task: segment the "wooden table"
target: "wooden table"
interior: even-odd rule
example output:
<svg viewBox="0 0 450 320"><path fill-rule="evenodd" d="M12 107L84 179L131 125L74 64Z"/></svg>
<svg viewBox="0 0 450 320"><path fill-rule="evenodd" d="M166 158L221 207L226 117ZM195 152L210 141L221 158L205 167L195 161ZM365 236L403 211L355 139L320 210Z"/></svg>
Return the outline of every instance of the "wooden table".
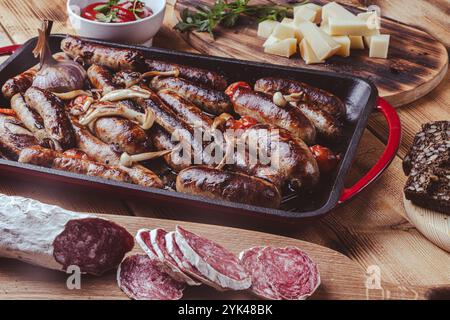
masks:
<svg viewBox="0 0 450 320"><path fill-rule="evenodd" d="M450 73L448 73L442 84L430 94L414 103L402 107L399 111L403 126L403 141L397 157L391 166L380 179L350 203L338 208L325 218L300 225L294 229L272 229L268 231L320 244L341 252L357 262L364 268L374 265L381 267L383 281L390 282L401 289L410 286L420 286L431 287L450 284L450 255L429 242L417 230L405 217L402 201L402 189L406 179L401 171L401 161L411 143L415 132L419 130L421 124L428 121L450 119ZM123 215L148 216L167 219L190 219L181 212L153 209L146 203L117 200L110 196L106 199L87 192L68 193L50 186L33 185L0 177L0 193L20 195L59 205L72 210ZM54 32L71 33L71 28L65 16L65 0L26 0L19 3L14 0L0 0L0 46L23 42L34 36L42 18L52 19L56 22ZM413 23L427 29L450 48L450 33L448 0L368 1L348 0L344 2L362 5L376 3L382 7L383 14L407 23ZM355 181L371 168L383 150L388 135L386 123L380 115L372 115L360 147L359 153L349 176L349 184ZM155 39L155 46L194 52L168 25L173 16L169 5L166 16L166 24ZM258 229L257 225L250 228Z"/></svg>

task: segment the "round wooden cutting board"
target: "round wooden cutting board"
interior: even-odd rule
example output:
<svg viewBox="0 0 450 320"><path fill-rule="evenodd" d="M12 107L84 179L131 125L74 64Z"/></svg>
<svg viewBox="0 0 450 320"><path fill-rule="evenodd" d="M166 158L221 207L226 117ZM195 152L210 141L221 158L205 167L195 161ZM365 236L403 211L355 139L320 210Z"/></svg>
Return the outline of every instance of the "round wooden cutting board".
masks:
<svg viewBox="0 0 450 320"><path fill-rule="evenodd" d="M450 216L445 214L417 206L404 197L404 205L407 216L410 221L425 237L445 251L450 252Z"/></svg>
<svg viewBox="0 0 450 320"><path fill-rule="evenodd" d="M264 53L262 46L265 40L257 37L257 20L249 17L242 17L238 26L231 29L221 27L217 29L215 40L207 33L192 32L183 34L184 38L196 49L203 53L211 55L236 58L318 70L341 72L371 80L377 86L381 97L386 98L393 106L400 106L414 101L427 94L441 82L448 70L448 54L444 46L427 33L416 28L388 19L382 18L382 34L391 34L391 41L388 59L379 59L369 58L368 50L353 50L349 58L333 57L324 64L312 65L306 65L300 57L298 53L289 59ZM199 5L212 5L215 0L177 0L175 7L175 16L174 23L180 19L180 12L187 7L192 10ZM267 0L252 0L251 4L266 3L271 3ZM353 7L347 7L356 14L362 10ZM321 5L329 1L319 1L314 1Z"/></svg>

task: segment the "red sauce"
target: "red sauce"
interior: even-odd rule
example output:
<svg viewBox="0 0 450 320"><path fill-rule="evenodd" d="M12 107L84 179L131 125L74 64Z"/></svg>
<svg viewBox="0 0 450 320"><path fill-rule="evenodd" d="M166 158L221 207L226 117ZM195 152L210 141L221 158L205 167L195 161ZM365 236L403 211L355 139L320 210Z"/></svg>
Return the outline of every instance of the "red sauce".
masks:
<svg viewBox="0 0 450 320"><path fill-rule="evenodd" d="M142 1L135 0L125 1L117 1L111 0L107 2L96 2L82 9L81 16L84 18L89 20L107 23L120 23L136 21L151 16L153 13L150 8L146 7Z"/></svg>

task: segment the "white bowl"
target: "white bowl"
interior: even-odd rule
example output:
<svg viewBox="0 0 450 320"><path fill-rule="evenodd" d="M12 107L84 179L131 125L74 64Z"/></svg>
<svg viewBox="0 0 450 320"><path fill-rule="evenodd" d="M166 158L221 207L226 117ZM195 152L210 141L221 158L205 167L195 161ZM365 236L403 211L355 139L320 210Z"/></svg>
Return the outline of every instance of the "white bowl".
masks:
<svg viewBox="0 0 450 320"><path fill-rule="evenodd" d="M68 16L73 27L79 36L129 44L141 44L145 43L151 45L152 39L162 26L165 12L166 0L142 0L153 13L152 15L143 19L135 21L122 23L105 23L89 20L81 17L81 10L91 4L99 0L67 0L67 6Z"/></svg>

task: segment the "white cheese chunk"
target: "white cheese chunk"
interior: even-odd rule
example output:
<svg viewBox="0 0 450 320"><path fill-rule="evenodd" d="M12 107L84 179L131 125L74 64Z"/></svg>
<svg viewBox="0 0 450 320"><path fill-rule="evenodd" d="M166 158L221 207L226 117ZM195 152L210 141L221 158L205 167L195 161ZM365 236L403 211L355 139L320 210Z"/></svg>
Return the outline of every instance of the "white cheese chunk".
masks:
<svg viewBox="0 0 450 320"><path fill-rule="evenodd" d="M291 24L286 24L280 23L282 24L278 24L274 29L271 35L281 40L295 37L295 27Z"/></svg>
<svg viewBox="0 0 450 320"><path fill-rule="evenodd" d="M298 24L296 24L294 23L294 19L288 18L284 18L281 22L281 24L287 25L289 28L293 28L295 39L296 37L298 41L301 41L302 39L302 37L300 33L298 28Z"/></svg>
<svg viewBox="0 0 450 320"><path fill-rule="evenodd" d="M286 39L280 40L264 47L264 52L267 53L281 56L285 57L289 57L296 53L297 49L297 39L295 38L290 38Z"/></svg>
<svg viewBox="0 0 450 320"><path fill-rule="evenodd" d="M331 36L326 33L321 29L313 23L309 22L304 22L299 25L299 29L302 37L306 39L319 60L324 60L330 57L336 53L340 48L340 44L333 40Z"/></svg>
<svg viewBox="0 0 450 320"><path fill-rule="evenodd" d="M294 23L297 24L302 23L300 22L307 21L314 22L316 21L317 11L316 11L304 6L298 6L294 8Z"/></svg>
<svg viewBox="0 0 450 320"><path fill-rule="evenodd" d="M285 17L285 18L282 19L281 24L286 24L290 25L293 24L294 20L295 19Z"/></svg>
<svg viewBox="0 0 450 320"><path fill-rule="evenodd" d="M370 36L378 33L379 31L376 29L370 29L366 21L359 19L350 20L339 18L334 18L330 17L328 23L329 31L331 35L336 36L348 35L359 36Z"/></svg>
<svg viewBox="0 0 450 320"><path fill-rule="evenodd" d="M334 40L341 45L340 49L336 52L336 55L344 57L346 57L350 56L350 52L351 42L349 37L347 36L332 36L333 40Z"/></svg>
<svg viewBox="0 0 450 320"><path fill-rule="evenodd" d="M272 35L270 35L266 40L263 45L263 47L266 47L271 45L275 43L280 41L281 40L277 38Z"/></svg>
<svg viewBox="0 0 450 320"><path fill-rule="evenodd" d="M322 21L328 21L328 18L332 17L336 18L347 19L357 19L356 15L355 15L336 2L331 2L322 7Z"/></svg>
<svg viewBox="0 0 450 320"><path fill-rule="evenodd" d="M360 49L365 49L363 37L361 36L349 36L350 41L351 43L350 47L352 48L350 49L357 49L362 50Z"/></svg>
<svg viewBox="0 0 450 320"><path fill-rule="evenodd" d="M316 20L314 21L313 22L317 24L320 24L322 20L322 6L318 5L314 3L308 3L304 5L303 6L315 11L316 11ZM294 7L294 11L295 13L295 9Z"/></svg>
<svg viewBox="0 0 450 320"><path fill-rule="evenodd" d="M374 58L382 58L386 59L388 55L389 46L390 40L390 35L375 35L370 37L370 48L369 57Z"/></svg>
<svg viewBox="0 0 450 320"><path fill-rule="evenodd" d="M264 20L266 21L263 21L258 24L258 31L257 33L258 37L267 38L271 35L274 29L279 23L278 21L268 20Z"/></svg>
<svg viewBox="0 0 450 320"><path fill-rule="evenodd" d="M381 20L377 13L374 11L368 11L370 12L366 12L358 14L357 16L360 20L365 21L367 25L370 30L378 30L378 32L374 32L373 34L379 34L379 30L381 29Z"/></svg>
<svg viewBox="0 0 450 320"><path fill-rule="evenodd" d="M324 63L324 60L322 60L318 59L308 42L304 39L300 42L299 46L300 52L302 57L306 64L311 64Z"/></svg>

